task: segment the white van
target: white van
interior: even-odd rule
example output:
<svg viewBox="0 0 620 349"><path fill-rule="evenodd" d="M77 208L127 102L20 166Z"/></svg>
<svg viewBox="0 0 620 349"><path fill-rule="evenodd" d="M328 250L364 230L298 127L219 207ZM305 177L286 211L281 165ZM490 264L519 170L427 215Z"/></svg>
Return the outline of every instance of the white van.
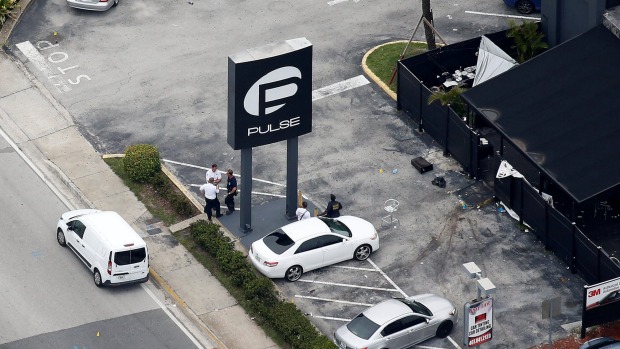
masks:
<svg viewBox="0 0 620 349"><path fill-rule="evenodd" d="M144 241L118 213L110 211L103 211L92 209L83 209L63 213L57 225L57 241L62 246L69 246L89 268L93 274L96 287L107 286L115 286L123 284L145 282L149 280L149 260L147 247Z"/></svg>

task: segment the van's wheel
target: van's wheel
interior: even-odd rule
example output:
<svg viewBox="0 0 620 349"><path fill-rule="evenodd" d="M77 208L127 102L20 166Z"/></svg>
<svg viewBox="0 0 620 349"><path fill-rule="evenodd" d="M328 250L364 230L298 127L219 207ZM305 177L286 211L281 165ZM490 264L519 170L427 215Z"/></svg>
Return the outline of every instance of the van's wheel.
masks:
<svg viewBox="0 0 620 349"><path fill-rule="evenodd" d="M445 321L439 325L439 326L436 333L436 337L441 338L445 338L451 333L453 328L453 324L452 321L447 320L449 321Z"/></svg>
<svg viewBox="0 0 620 349"><path fill-rule="evenodd" d="M58 243L62 246L66 246L66 241L64 233L63 233L62 229L58 228L57 233L57 239Z"/></svg>
<svg viewBox="0 0 620 349"><path fill-rule="evenodd" d="M101 287L103 286L102 282L102 278L100 273L97 268L96 270L95 268L94 275L94 282L97 287Z"/></svg>
<svg viewBox="0 0 620 349"><path fill-rule="evenodd" d="M297 265L290 267L286 272L285 277L288 281L293 282L297 281L301 276L303 272L303 268L298 265Z"/></svg>
<svg viewBox="0 0 620 349"><path fill-rule="evenodd" d="M355 250L354 254L354 258L357 260L362 261L367 259L370 255L372 251L372 250L371 246L367 245L361 245Z"/></svg>

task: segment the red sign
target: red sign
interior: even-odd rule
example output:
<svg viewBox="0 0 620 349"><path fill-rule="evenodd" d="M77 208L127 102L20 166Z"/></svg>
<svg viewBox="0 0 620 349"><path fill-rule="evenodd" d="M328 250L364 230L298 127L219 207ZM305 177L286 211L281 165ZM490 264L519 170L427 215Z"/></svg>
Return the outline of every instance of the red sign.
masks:
<svg viewBox="0 0 620 349"><path fill-rule="evenodd" d="M489 341L492 339L492 322L493 318L492 314L493 308L493 298L488 298L472 304L467 303L465 306L465 344L469 347L474 347Z"/></svg>

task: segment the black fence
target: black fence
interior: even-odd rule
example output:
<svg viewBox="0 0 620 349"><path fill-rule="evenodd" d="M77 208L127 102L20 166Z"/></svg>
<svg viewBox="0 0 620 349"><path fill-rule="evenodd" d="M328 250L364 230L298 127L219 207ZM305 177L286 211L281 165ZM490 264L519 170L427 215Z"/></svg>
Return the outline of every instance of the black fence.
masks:
<svg viewBox="0 0 620 349"><path fill-rule="evenodd" d="M471 121L471 126L449 106L440 105L439 101L429 104L428 100L432 93L429 87L441 85L443 72L449 72L476 64L476 54L481 38L476 38L447 46L400 61L398 65L397 109L402 110L440 145L446 155L450 155L461 164L466 173L473 178L482 178L486 174L493 174L497 172L501 160L505 159L521 172L527 180L510 176L502 179L495 178L493 183L496 197L518 214L522 221L531 227L537 238L544 242L545 246L568 265L573 272L580 273L587 282L591 284L620 277L620 267L614 263L607 252L589 239L568 217L570 208L562 204L562 199L553 206L544 200L534 187L542 187L540 172L522 153L507 142L495 139L488 144L481 144L481 135L479 126ZM506 52L512 53L511 42L506 36L507 32L503 31L486 36ZM561 197L561 192L554 192L554 197ZM485 139L494 137L485 133ZM493 149L499 151L499 155L494 154Z"/></svg>
<svg viewBox="0 0 620 349"><path fill-rule="evenodd" d="M607 252L588 238L575 224L549 204L525 179L511 176L506 178L496 179L494 186L496 196L519 216L522 222L530 226L537 238L545 244L546 248L550 250L570 267L572 271L580 274L589 284L593 284L620 277L620 267L614 263Z"/></svg>

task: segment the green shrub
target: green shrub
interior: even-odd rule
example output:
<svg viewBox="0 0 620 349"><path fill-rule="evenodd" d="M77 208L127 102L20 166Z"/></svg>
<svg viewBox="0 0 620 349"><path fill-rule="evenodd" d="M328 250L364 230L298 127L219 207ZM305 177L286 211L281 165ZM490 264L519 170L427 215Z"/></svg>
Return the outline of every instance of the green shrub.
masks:
<svg viewBox="0 0 620 349"><path fill-rule="evenodd" d="M244 300L252 311L259 314L293 349L337 349L330 339L320 334L302 312L292 303L280 300L273 283L270 279L257 273L244 254L234 249L233 241L220 231L220 226L204 220L200 220L190 225L190 233L196 243L208 253L217 260L218 268L243 292Z"/></svg>
<svg viewBox="0 0 620 349"><path fill-rule="evenodd" d="M194 211L194 206L188 202L185 196L175 193L171 193L173 194L169 194L170 201L175 212L180 215L187 216L191 216Z"/></svg>
<svg viewBox="0 0 620 349"><path fill-rule="evenodd" d="M136 145L132 145L127 147L125 151L125 156L123 159L123 165L127 174L131 180L142 183L147 183L160 171L161 166L158 149L155 146L146 144L140 144Z"/></svg>
<svg viewBox="0 0 620 349"><path fill-rule="evenodd" d="M12 18L10 19L15 19L16 17L15 12L14 14L14 9L20 5L17 5L18 0L0 0L0 28L3 26L7 19Z"/></svg>

